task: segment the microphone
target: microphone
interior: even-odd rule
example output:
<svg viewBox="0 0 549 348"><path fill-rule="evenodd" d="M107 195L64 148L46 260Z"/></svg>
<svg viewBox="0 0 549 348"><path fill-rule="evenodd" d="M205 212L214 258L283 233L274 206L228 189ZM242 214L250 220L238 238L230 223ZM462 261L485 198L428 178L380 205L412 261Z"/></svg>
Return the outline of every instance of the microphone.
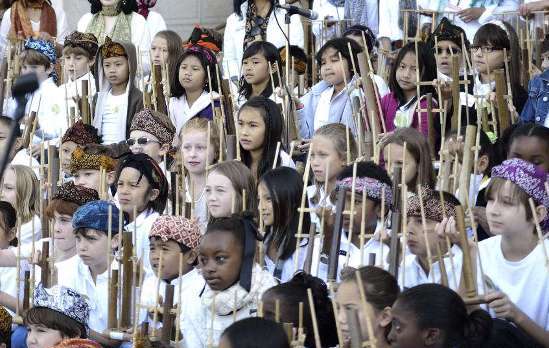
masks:
<svg viewBox="0 0 549 348"><path fill-rule="evenodd" d="M15 99L20 96L24 96L29 93L33 92L39 88L39 83L36 74L32 73L22 75L17 79L12 87L12 95Z"/></svg>
<svg viewBox="0 0 549 348"><path fill-rule="evenodd" d="M318 17L318 13L314 11L296 6L292 5L287 5L277 4L276 7L284 9L288 12L288 15L291 15L296 14L302 16L311 20L316 20Z"/></svg>

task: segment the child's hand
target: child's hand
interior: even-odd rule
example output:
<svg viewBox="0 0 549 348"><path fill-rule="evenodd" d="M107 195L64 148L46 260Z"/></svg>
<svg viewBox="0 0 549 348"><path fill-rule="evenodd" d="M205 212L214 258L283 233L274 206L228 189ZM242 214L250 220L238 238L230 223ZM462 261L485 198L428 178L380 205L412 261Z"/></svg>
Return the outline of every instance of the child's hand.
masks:
<svg viewBox="0 0 549 348"><path fill-rule="evenodd" d="M458 244L459 240L459 235L456 227L456 223L454 217L453 216L449 217L445 217L441 222L436 224L435 230L440 240L444 243L447 236L452 244Z"/></svg>
<svg viewBox="0 0 549 348"><path fill-rule="evenodd" d="M484 298L488 304L489 308L493 310L497 318L506 319L515 322L521 313L520 309L513 303L505 293L499 291L495 291L486 294Z"/></svg>
<svg viewBox="0 0 549 348"><path fill-rule="evenodd" d="M469 8L458 12L458 15L462 21L463 20L466 23L476 20L485 12L485 8L483 7L475 7L473 8Z"/></svg>
<svg viewBox="0 0 549 348"><path fill-rule="evenodd" d="M486 208L484 207L473 207L472 210L474 218L476 223L482 227L488 234L489 232L489 226L487 221L486 212Z"/></svg>
<svg viewBox="0 0 549 348"><path fill-rule="evenodd" d="M295 149L299 150L302 153L307 153L309 150L311 139L302 139L297 145L296 143Z"/></svg>

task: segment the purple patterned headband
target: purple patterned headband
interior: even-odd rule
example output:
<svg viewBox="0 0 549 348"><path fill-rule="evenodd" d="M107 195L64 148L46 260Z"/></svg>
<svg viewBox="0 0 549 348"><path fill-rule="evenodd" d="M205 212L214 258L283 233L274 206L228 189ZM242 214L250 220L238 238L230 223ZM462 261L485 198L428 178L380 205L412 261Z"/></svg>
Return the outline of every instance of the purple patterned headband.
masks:
<svg viewBox="0 0 549 348"><path fill-rule="evenodd" d="M202 47L198 45L191 45L186 48L187 51L195 52L200 54L205 57L207 61L211 64L216 64L216 59L210 50Z"/></svg>
<svg viewBox="0 0 549 348"><path fill-rule="evenodd" d="M386 209L388 210L391 208L392 202L392 188L388 185L376 179L368 177L355 177L355 192L360 193L366 191L366 195L368 198L380 201L382 200L382 195L383 189L385 194L384 200ZM350 191L352 190L353 181L353 177L348 177L341 180L338 180L336 184L337 187L344 187Z"/></svg>

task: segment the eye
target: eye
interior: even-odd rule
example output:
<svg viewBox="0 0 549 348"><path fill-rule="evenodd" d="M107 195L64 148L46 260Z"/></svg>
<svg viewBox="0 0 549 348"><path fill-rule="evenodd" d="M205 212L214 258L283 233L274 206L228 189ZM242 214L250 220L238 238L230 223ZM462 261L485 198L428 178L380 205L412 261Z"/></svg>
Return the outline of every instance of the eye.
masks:
<svg viewBox="0 0 549 348"><path fill-rule="evenodd" d="M225 262L227 258L224 256L216 256L216 262L219 263L223 263Z"/></svg>

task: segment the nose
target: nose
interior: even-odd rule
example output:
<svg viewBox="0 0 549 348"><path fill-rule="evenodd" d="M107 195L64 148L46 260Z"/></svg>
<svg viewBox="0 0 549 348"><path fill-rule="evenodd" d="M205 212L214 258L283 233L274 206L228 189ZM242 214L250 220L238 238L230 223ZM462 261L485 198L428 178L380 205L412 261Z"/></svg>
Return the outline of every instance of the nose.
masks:
<svg viewBox="0 0 549 348"><path fill-rule="evenodd" d="M203 263L201 268L202 270L205 274L211 275L215 273L215 266L214 262L208 261L204 264Z"/></svg>

